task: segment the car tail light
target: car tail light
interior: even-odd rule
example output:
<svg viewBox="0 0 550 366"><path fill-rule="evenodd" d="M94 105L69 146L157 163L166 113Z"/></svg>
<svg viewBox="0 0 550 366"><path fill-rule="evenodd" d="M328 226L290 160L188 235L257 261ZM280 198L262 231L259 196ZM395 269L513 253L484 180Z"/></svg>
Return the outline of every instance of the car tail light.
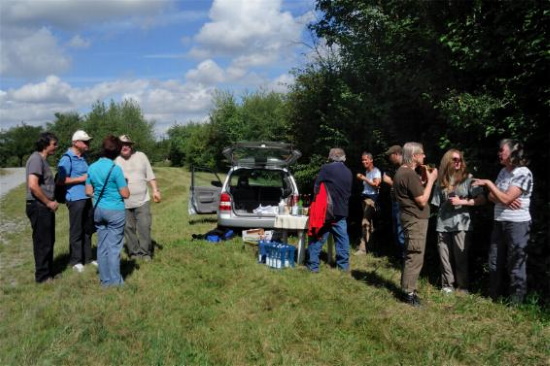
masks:
<svg viewBox="0 0 550 366"><path fill-rule="evenodd" d="M231 196L227 193L223 193L220 196L219 212L226 211L230 211L231 209Z"/></svg>

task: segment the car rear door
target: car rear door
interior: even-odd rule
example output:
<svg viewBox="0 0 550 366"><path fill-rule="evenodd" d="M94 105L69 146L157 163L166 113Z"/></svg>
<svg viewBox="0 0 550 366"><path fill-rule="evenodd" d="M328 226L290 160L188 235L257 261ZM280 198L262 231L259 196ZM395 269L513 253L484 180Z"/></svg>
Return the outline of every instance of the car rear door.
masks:
<svg viewBox="0 0 550 366"><path fill-rule="evenodd" d="M189 190L188 211L189 215L198 214L212 214L218 211L220 195L222 184L220 177L217 173L210 169L206 168L193 166L191 169L191 185Z"/></svg>

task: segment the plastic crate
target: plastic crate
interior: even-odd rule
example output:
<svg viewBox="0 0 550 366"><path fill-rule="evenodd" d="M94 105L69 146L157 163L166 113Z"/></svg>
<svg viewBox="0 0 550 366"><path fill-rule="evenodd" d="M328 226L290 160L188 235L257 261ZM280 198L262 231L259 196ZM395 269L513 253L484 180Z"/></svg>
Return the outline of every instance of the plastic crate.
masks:
<svg viewBox="0 0 550 366"><path fill-rule="evenodd" d="M268 242L264 240L260 240L258 244L258 263L265 263L269 267L277 269L281 269L295 266L295 260L294 260L296 249L294 246L276 242Z"/></svg>

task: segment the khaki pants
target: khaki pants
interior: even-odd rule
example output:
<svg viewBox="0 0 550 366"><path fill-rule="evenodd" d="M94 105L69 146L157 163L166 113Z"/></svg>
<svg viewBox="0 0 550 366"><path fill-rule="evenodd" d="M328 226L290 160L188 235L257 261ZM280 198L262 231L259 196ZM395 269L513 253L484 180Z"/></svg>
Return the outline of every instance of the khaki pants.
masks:
<svg viewBox="0 0 550 366"><path fill-rule="evenodd" d="M362 204L363 209L362 228L362 234L359 247L360 251L366 252L372 233L374 229L373 224L373 219L376 211L375 206L375 201L371 198L364 198Z"/></svg>
<svg viewBox="0 0 550 366"><path fill-rule="evenodd" d="M401 287L404 292L410 293L416 290L416 284L423 265L426 242L426 237L428 226L428 219L420 219L406 215L401 215L401 219L405 237L405 244L406 250L402 275L401 280Z"/></svg>
<svg viewBox="0 0 550 366"><path fill-rule="evenodd" d="M454 285L461 289L467 290L469 285L468 270L468 250L472 233L467 231L457 231L455 232L438 232L438 249L440 257L442 286L445 287L453 287Z"/></svg>

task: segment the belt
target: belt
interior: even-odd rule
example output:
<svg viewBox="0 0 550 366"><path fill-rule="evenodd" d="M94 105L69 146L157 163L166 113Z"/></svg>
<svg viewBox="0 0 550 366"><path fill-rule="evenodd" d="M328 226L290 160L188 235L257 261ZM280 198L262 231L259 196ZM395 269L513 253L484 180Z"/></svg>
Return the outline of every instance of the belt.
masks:
<svg viewBox="0 0 550 366"><path fill-rule="evenodd" d="M364 198L368 198L374 200L376 200L378 197L378 195L374 194L376 195L362 194L361 197Z"/></svg>

